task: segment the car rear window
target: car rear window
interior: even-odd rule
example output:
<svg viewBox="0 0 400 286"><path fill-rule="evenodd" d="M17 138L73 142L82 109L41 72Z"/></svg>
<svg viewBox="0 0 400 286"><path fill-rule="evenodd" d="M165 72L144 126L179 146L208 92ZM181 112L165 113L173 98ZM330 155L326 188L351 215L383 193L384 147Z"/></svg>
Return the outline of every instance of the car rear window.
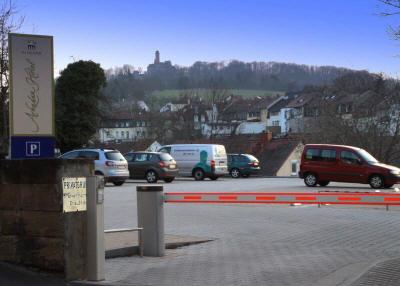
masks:
<svg viewBox="0 0 400 286"><path fill-rule="evenodd" d="M167 153L163 153L159 155L161 160L166 161L170 161L174 160L172 156Z"/></svg>
<svg viewBox="0 0 400 286"><path fill-rule="evenodd" d="M258 159L255 157L251 155L244 155L251 161L257 161L258 163Z"/></svg>
<svg viewBox="0 0 400 286"><path fill-rule="evenodd" d="M62 159L76 159L79 155L79 151L72 151L67 153L66 153L61 156Z"/></svg>
<svg viewBox="0 0 400 286"><path fill-rule="evenodd" d="M322 149L321 152L321 160L324 161L335 161L336 159L336 150L328 149Z"/></svg>
<svg viewBox="0 0 400 286"><path fill-rule="evenodd" d="M320 150L318 149L307 149L306 154L306 156L305 156L307 160L317 161L320 160L320 155L319 157Z"/></svg>
<svg viewBox="0 0 400 286"><path fill-rule="evenodd" d="M106 159L116 161L124 161L125 159L121 153L117 151L112 151L110 152L105 152L105 155Z"/></svg>
<svg viewBox="0 0 400 286"><path fill-rule="evenodd" d="M330 149L318 149L310 148L312 149L307 149L306 154L306 160L317 161L324 161L331 162L336 160L336 150Z"/></svg>
<svg viewBox="0 0 400 286"><path fill-rule="evenodd" d="M98 152L94 151L80 151L79 154L79 158L86 159L99 160L99 156Z"/></svg>

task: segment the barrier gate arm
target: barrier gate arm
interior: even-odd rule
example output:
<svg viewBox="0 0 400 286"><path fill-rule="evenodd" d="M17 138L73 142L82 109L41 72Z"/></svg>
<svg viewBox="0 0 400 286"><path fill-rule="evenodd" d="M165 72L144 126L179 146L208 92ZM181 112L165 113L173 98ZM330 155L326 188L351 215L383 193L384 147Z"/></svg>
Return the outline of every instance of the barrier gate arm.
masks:
<svg viewBox="0 0 400 286"><path fill-rule="evenodd" d="M216 203L229 203L233 204L237 203L258 204L290 204L294 203L309 204L327 204L350 205L400 205L400 194L396 193L383 193L353 192L315 193L317 192L309 193L299 192L295 193L285 192L251 192L247 193L241 192L234 193L230 192L215 192L187 193L168 192L164 194L164 201L167 203L207 203L211 204Z"/></svg>

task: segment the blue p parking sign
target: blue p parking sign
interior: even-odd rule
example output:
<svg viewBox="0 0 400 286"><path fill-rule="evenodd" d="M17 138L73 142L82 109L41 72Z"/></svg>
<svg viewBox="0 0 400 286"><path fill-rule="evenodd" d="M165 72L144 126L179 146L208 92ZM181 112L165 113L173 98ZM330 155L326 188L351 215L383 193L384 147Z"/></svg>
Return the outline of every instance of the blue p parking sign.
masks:
<svg viewBox="0 0 400 286"><path fill-rule="evenodd" d="M55 138L53 137L33 137L11 136L11 159L25 159L48 158L54 158Z"/></svg>
<svg viewBox="0 0 400 286"><path fill-rule="evenodd" d="M40 142L26 142L26 156L29 157L40 157Z"/></svg>

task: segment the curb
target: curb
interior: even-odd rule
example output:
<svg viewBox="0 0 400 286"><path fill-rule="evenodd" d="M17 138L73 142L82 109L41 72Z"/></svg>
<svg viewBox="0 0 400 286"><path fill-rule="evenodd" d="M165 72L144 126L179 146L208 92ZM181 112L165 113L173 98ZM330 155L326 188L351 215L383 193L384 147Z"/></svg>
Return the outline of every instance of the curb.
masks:
<svg viewBox="0 0 400 286"><path fill-rule="evenodd" d="M137 246L128 246L130 247L125 247L113 249L110 249L105 251L105 255L106 259L107 259L130 256L137 255L139 254L139 247ZM216 239L206 239L202 240L192 241L178 242L174 242L166 243L165 246L166 249L175 249L187 246L204 243L213 241Z"/></svg>

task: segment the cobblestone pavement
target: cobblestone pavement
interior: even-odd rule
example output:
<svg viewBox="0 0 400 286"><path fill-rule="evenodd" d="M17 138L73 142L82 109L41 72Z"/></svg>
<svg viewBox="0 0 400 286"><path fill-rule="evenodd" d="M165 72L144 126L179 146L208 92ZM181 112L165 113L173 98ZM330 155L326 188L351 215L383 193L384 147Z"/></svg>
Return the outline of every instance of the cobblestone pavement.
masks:
<svg viewBox="0 0 400 286"><path fill-rule="evenodd" d="M131 257L106 260L106 281L119 285L288 285L304 286L345 285L353 280L369 266L381 260L400 257L400 211L386 211L382 208L369 208L300 206L296 207L265 205L189 205L167 204L165 208L165 217L166 233L181 235L190 235L216 238L215 241L168 251L166 256L161 258L141 257ZM123 188L106 188L106 225L114 227L136 226L136 213L134 184L128 184ZM280 190L305 191L302 182L289 179L247 179L248 187L241 186L239 191L260 191L250 181L264 180L264 185L273 184L279 185ZM193 183L180 182L174 187L192 191ZM228 191L222 182L216 190ZM332 188L346 188L346 186L336 185ZM233 182L227 180L227 185Z"/></svg>

